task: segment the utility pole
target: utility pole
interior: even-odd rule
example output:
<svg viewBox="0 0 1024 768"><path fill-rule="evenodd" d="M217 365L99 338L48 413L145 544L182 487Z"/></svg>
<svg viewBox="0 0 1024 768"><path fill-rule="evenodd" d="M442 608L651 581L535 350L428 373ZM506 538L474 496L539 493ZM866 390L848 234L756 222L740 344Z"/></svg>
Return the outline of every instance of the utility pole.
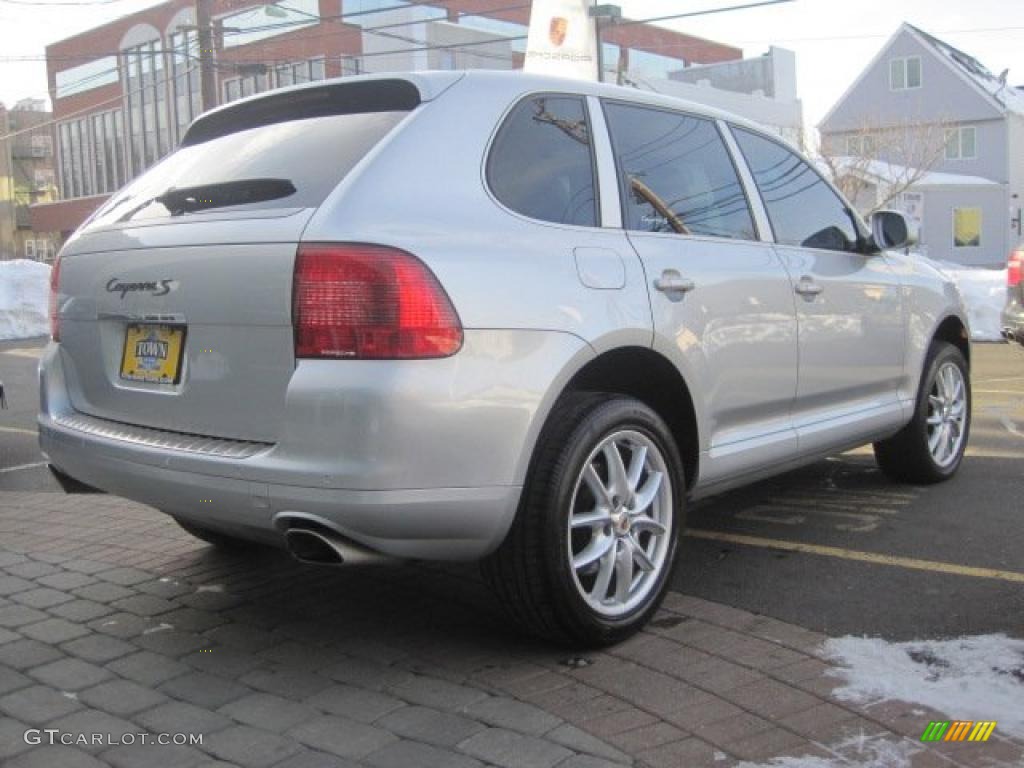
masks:
<svg viewBox="0 0 1024 768"><path fill-rule="evenodd" d="M621 18L621 6L608 4L592 5L588 14L594 19L596 43L597 82L604 82L604 71L602 33L602 20L607 19L612 25Z"/></svg>
<svg viewBox="0 0 1024 768"><path fill-rule="evenodd" d="M214 39L210 8L211 0L195 0L195 13L199 53L201 111L205 112L217 106L218 102L217 86L215 77L213 55L214 57Z"/></svg>

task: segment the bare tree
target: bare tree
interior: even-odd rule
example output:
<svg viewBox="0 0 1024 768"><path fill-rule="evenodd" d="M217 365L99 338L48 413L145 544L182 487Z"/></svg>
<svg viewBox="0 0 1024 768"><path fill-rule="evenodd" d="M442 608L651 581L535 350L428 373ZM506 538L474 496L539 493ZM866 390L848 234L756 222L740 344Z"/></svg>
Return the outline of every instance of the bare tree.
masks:
<svg viewBox="0 0 1024 768"><path fill-rule="evenodd" d="M865 215L890 206L929 173L944 156L950 123L944 120L930 123L908 121L896 125L880 126L866 122L855 131L831 134L823 138L816 155L838 189Z"/></svg>

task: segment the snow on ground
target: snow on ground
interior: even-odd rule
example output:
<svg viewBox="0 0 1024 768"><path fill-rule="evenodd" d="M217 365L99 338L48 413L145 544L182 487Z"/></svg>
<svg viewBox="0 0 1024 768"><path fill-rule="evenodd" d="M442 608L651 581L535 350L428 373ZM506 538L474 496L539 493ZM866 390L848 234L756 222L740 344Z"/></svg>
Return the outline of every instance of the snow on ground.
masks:
<svg viewBox="0 0 1024 768"><path fill-rule="evenodd" d="M833 694L839 699L869 706L886 700L897 700L937 710L949 719L997 721L996 734L1018 739L1024 738L1024 641L997 634L947 640L891 642L882 639L850 636L826 640L823 651L836 666L829 674L843 678L844 685ZM865 738L853 738L841 743L825 745L832 755L827 757L809 756L780 757L763 764L741 763L739 768L908 768L913 764L913 756L924 749L923 745L891 735ZM928 724L926 710L921 710L921 732Z"/></svg>
<svg viewBox="0 0 1024 768"><path fill-rule="evenodd" d="M998 720L997 731L1003 735L1024 739L1024 641L1001 634L990 634L956 639L891 643L882 639L850 636L826 641L824 651L839 666L829 673L844 678L845 685L835 693L839 699L863 703L891 699L920 704L945 713L951 720ZM922 732L927 723L922 721Z"/></svg>
<svg viewBox="0 0 1024 768"><path fill-rule="evenodd" d="M48 312L50 267L43 263L27 260L0 261L0 340L28 338L49 334Z"/></svg>
<svg viewBox="0 0 1024 768"><path fill-rule="evenodd" d="M1001 326L1000 315L1006 302L1007 294L1007 270L965 267L954 263L938 261L929 259L930 263L936 268L950 276L958 286L968 311L971 333L973 341L998 341L1002 339L1000 332Z"/></svg>
<svg viewBox="0 0 1024 768"><path fill-rule="evenodd" d="M764 764L741 762L736 768L911 768L913 755L923 751L923 747L918 746L907 740L890 737L874 737L872 738L854 738L827 747L836 754L826 757L808 755L777 757Z"/></svg>

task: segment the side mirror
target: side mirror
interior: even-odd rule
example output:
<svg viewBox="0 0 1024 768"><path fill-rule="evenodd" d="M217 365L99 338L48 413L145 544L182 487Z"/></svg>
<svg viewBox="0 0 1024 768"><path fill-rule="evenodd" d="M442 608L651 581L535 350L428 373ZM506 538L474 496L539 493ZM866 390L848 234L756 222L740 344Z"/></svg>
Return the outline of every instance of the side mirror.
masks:
<svg viewBox="0 0 1024 768"><path fill-rule="evenodd" d="M907 219L901 212L890 210L880 210L871 215L870 226L875 244L882 250L893 249L913 245L916 241L916 237L912 235Z"/></svg>

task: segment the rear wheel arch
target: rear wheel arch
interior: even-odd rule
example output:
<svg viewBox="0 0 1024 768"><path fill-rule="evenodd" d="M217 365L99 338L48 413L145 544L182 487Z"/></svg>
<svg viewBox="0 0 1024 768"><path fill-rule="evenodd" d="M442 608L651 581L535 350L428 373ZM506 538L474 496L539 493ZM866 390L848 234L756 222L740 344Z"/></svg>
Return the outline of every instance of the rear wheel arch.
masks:
<svg viewBox="0 0 1024 768"><path fill-rule="evenodd" d="M589 360L576 371L565 385L545 418L545 427L558 407L558 403L567 393L582 392L594 392L627 395L635 398L654 410L667 424L675 441L683 463L687 491L691 489L698 476L700 448L698 422L693 398L685 379L668 359L649 348L637 346L625 346L608 350ZM531 451L536 452L539 439Z"/></svg>

